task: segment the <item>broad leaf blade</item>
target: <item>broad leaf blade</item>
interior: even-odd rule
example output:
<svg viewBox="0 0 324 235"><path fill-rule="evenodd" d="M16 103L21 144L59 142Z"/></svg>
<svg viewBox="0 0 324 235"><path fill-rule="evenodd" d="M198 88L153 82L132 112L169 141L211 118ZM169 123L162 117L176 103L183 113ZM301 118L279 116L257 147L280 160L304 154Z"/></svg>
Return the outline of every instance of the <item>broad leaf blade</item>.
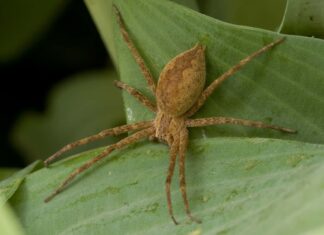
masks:
<svg viewBox="0 0 324 235"><path fill-rule="evenodd" d="M11 198L27 175L31 173L37 166L39 163L39 161L36 161L25 168L17 172L10 177L4 180L0 181L0 194L1 202L0 206L4 203L10 198Z"/></svg>
<svg viewBox="0 0 324 235"><path fill-rule="evenodd" d="M187 7L197 11L199 10L198 1L196 0L170 0L178 4L180 4Z"/></svg>
<svg viewBox="0 0 324 235"><path fill-rule="evenodd" d="M98 30L105 45L115 65L116 65L117 58L116 45L115 47L113 28L113 23L115 19L112 9L113 0L84 0L86 5L89 10ZM174 2L184 5L193 9L198 9L198 6L196 0L174 0Z"/></svg>
<svg viewBox="0 0 324 235"><path fill-rule="evenodd" d="M180 234L188 234L189 232L201 230L203 234L236 234L245 235L274 234L297 235L315 231L321 228L324 215L324 190L323 186L324 176L324 146L318 145L269 139L229 138L215 138L203 140L192 141L187 156L187 187L191 208L194 214L204 221L201 225L185 223L186 219L178 186L178 178L175 174L172 193L176 217L183 223L179 226L174 226L167 212L164 185L168 164L167 147L161 144L140 144L112 154L111 158L80 177L63 192L46 205L43 201L73 169L100 152L100 150L92 151L56 164L48 169L42 169L28 176L25 182L10 201L21 219L24 226L29 234Z"/></svg>
<svg viewBox="0 0 324 235"><path fill-rule="evenodd" d="M239 0L225 0L221 1L209 0L199 0L199 5L202 13L223 21L235 24L244 25L261 28L270 29L277 29L281 22L285 7L285 1L279 0L273 0L269 1L265 0L247 0L243 1Z"/></svg>
<svg viewBox="0 0 324 235"><path fill-rule="evenodd" d="M5 168L1 167L0 170L0 180L2 180L10 176L14 173L18 171L20 169L16 168Z"/></svg>
<svg viewBox="0 0 324 235"><path fill-rule="evenodd" d="M324 109L320 108L324 103L324 82L322 78L324 74L324 41L316 39L292 36L286 36L285 42L277 47L256 59L223 84L212 96L196 116L202 117L217 116L228 116L247 119L258 120L299 130L298 135L286 135L272 131L238 127L210 127L201 129L191 136L255 136L272 137L322 143L324 139ZM168 61L173 57L191 47L199 41L207 46L207 85L242 59L271 41L283 36L273 32L227 24L167 1L141 0L137 1L118 1L118 6L125 20L127 28L156 79L160 72ZM120 75L122 80L152 97L144 81L142 74L121 37L119 30L116 25L116 43L118 47L119 60L118 60ZM125 102L129 123L155 117L133 98L125 93Z"/></svg>
<svg viewBox="0 0 324 235"><path fill-rule="evenodd" d="M281 24L280 32L290 34L302 35L319 37L320 38L324 38L324 16L323 12L324 8L324 2L316 0L287 0L287 3L284 18Z"/></svg>
<svg viewBox="0 0 324 235"><path fill-rule="evenodd" d="M116 63L117 54L116 53L113 37L113 27L112 0L95 0L97 1L89 0L84 0L95 24L106 47L113 62ZM106 7L101 7L104 6Z"/></svg>
<svg viewBox="0 0 324 235"><path fill-rule="evenodd" d="M21 235L25 234L18 220L9 206L8 204L0 206L0 230L2 235ZM0 198L0 204L2 204L2 198Z"/></svg>

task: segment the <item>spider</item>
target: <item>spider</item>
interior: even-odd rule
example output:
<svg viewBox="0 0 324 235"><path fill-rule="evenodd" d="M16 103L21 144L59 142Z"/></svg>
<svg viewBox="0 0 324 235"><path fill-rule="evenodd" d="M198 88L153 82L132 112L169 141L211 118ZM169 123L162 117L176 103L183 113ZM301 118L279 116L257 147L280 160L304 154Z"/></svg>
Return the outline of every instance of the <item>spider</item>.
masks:
<svg viewBox="0 0 324 235"><path fill-rule="evenodd" d="M115 82L116 86L132 95L141 103L156 115L153 120L124 125L105 130L99 133L68 144L44 161L45 166L57 158L63 153L76 147L109 136L114 136L131 131L138 131L131 135L107 147L98 155L75 170L58 186L54 192L45 199L45 203L49 201L58 194L65 189L68 184L78 175L99 161L106 157L114 150L119 149L145 138L158 140L165 143L169 146L169 165L165 185L166 195L169 215L175 224L179 224L173 214L170 187L176 163L177 155L178 157L180 189L184 204L186 215L194 222L200 223L201 221L192 215L190 209L186 191L185 170L185 155L188 143L188 127L199 127L211 125L232 124L260 128L268 128L283 132L292 133L296 133L296 131L288 128L266 124L259 121L246 120L229 117L212 117L206 118L190 119L204 104L206 100L213 92L218 87L233 74L244 66L254 58L284 41L284 38L277 39L245 58L211 83L208 87L204 89L205 83L205 47L199 43L190 49L176 56L167 63L160 74L157 86L152 75L134 44L127 31L123 20L121 14L115 5L114 10L116 17L123 39L127 45L139 67L152 93L155 94L156 104L153 103L139 91L120 81Z"/></svg>

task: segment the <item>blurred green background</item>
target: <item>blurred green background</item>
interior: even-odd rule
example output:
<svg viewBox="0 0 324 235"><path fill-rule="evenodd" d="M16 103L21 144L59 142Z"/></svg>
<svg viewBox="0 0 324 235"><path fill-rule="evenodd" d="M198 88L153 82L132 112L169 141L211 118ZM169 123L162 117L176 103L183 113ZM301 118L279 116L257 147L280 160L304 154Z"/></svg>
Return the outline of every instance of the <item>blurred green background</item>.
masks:
<svg viewBox="0 0 324 235"><path fill-rule="evenodd" d="M109 127L123 123L125 119L120 92L112 86L112 81L118 77L114 71L114 67L102 42L95 26L83 1L72 0L66 1L59 0L35 1L12 0L0 2L0 73L2 78L1 93L1 101L2 113L0 121L0 148L1 152L0 167L21 167L34 160L44 158L61 146L66 143ZM203 13L227 22L273 30L278 29L284 13L286 1L280 0L201 0L192 2L191 6ZM110 139L88 146L89 148L110 143L114 139ZM187 1L176 0L180 4Z"/></svg>

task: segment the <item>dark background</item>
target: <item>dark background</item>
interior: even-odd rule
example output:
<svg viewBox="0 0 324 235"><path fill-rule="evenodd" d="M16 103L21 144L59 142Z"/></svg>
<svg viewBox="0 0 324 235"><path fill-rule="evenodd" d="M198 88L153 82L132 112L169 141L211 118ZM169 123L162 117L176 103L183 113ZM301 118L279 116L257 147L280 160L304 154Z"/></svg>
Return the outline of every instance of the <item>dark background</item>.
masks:
<svg viewBox="0 0 324 235"><path fill-rule="evenodd" d="M44 111L45 107L45 101L49 91L53 86L68 76L84 70L99 68L106 66L109 59L105 48L95 27L83 1L74 0L70 2L56 18L47 30L36 43L19 57L14 60L7 63L0 64L0 75L2 82L0 96L2 112L0 123L0 148L1 152L0 163L0 167L21 167L25 165L23 158L11 143L10 138L10 133L15 123L21 114L28 110Z"/></svg>

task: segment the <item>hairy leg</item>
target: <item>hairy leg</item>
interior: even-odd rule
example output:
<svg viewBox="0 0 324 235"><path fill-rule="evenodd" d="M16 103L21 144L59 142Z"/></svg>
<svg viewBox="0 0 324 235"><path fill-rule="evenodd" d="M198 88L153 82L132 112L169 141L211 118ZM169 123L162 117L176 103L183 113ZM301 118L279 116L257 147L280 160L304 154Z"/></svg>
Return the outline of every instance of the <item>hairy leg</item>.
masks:
<svg viewBox="0 0 324 235"><path fill-rule="evenodd" d="M249 62L256 57L261 54L269 50L275 46L283 42L284 38L280 38L280 39L270 43L252 54L243 59L237 64L231 68L211 83L202 93L193 107L188 111L187 110L186 116L189 117L196 113L203 105L209 96L213 93L216 88L220 86L223 82L236 72L238 71Z"/></svg>
<svg viewBox="0 0 324 235"><path fill-rule="evenodd" d="M157 110L155 105L145 96L137 90L134 88L120 81L117 81L116 79L115 84L117 87L126 91L131 95L133 96L141 103L146 107L153 112L156 112Z"/></svg>
<svg viewBox="0 0 324 235"><path fill-rule="evenodd" d="M104 151L94 158L90 160L72 172L60 185L55 191L43 201L48 202L65 189L68 184L70 184L75 177L80 174L84 171L89 168L97 162L108 156L113 150L119 149L135 142L141 139L149 136L153 134L155 130L154 126L149 128L145 129L138 132L132 135L121 140L115 144L111 145L104 150Z"/></svg>
<svg viewBox="0 0 324 235"><path fill-rule="evenodd" d="M188 143L188 130L185 128L181 130L180 135L179 155L179 175L180 185L180 189L184 203L187 216L193 221L198 222L196 223L201 223L201 221L192 216L189 206L186 189L185 172L185 154L187 149Z"/></svg>
<svg viewBox="0 0 324 235"><path fill-rule="evenodd" d="M72 143L68 144L55 153L54 154L44 161L44 165L47 166L65 152L75 148L76 147L87 144L94 141L104 138L108 136L114 136L119 135L126 132L150 127L154 124L153 123L152 121L144 121L146 122L142 122L126 125L104 130L94 135L78 140Z"/></svg>
<svg viewBox="0 0 324 235"><path fill-rule="evenodd" d="M278 131L290 133L296 133L297 131L292 129L273 125L271 125L258 121L239 119L227 117L211 117L209 118L203 118L187 120L186 123L187 127L199 127L211 125L232 124L252 127L261 128L273 129Z"/></svg>
<svg viewBox="0 0 324 235"><path fill-rule="evenodd" d="M176 162L176 158L178 153L179 145L179 139L180 138L176 137L170 147L170 151L169 156L170 154L169 162L169 166L166 181L165 185L167 198L168 211L174 223L177 225L178 223L175 218L173 214L172 204L170 187L171 185L172 177L173 175Z"/></svg>
<svg viewBox="0 0 324 235"><path fill-rule="evenodd" d="M149 87L151 91L155 94L156 86L152 75L145 63L145 62L138 51L130 37L128 33L124 24L124 22L120 13L118 9L115 5L113 5L114 11L117 18L117 21L119 25L123 38L131 52L135 60L139 66Z"/></svg>

